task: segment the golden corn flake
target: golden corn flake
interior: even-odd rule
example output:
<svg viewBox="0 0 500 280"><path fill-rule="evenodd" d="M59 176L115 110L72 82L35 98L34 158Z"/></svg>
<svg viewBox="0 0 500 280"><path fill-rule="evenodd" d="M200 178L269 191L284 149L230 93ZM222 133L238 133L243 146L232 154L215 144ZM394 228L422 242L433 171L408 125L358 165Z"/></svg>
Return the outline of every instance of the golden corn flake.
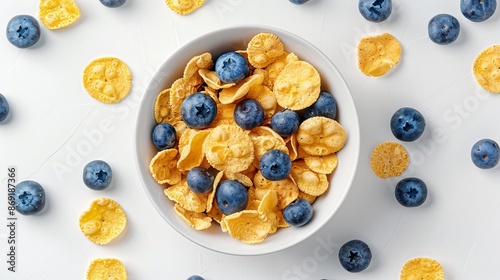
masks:
<svg viewBox="0 0 500 280"><path fill-rule="evenodd" d="M259 33L252 38L248 44L247 49L248 59L250 64L256 68L263 68L277 60L283 55L284 51L284 46L279 37L274 34L268 33Z"/></svg>
<svg viewBox="0 0 500 280"><path fill-rule="evenodd" d="M407 151L404 146L396 142L383 142L376 146L374 150L372 151L370 161L371 167L373 171L377 176L381 178L385 178L397 176L401 175L407 168L409 164L409 156Z"/></svg>
<svg viewBox="0 0 500 280"><path fill-rule="evenodd" d="M165 0L166 3L169 8L176 13L180 15L185 15L189 14L193 12L199 8L204 4L204 0Z"/></svg>
<svg viewBox="0 0 500 280"><path fill-rule="evenodd" d="M277 207L278 203L278 198L277 194L275 190L270 190L266 192L259 204L258 209L259 212L265 214L269 212L274 212Z"/></svg>
<svg viewBox="0 0 500 280"><path fill-rule="evenodd" d="M329 183L326 175L321 173L314 172L305 164L303 160L297 160L292 163L292 168L290 174L300 191L301 191L314 196L318 196L324 193L329 187Z"/></svg>
<svg viewBox="0 0 500 280"><path fill-rule="evenodd" d="M180 138L184 133L186 131L189 129L190 129L184 121L180 120L172 123L170 124L174 127L176 132L176 137L178 141Z"/></svg>
<svg viewBox="0 0 500 280"><path fill-rule="evenodd" d="M170 88L169 88L160 92L157 96L155 101L154 110L154 114L155 120L158 124L161 123L168 122L168 118L170 110Z"/></svg>
<svg viewBox="0 0 500 280"><path fill-rule="evenodd" d="M293 134L293 135L289 137L287 142L286 143L287 148L289 152L289 156L291 161L293 161L297 159L298 157L298 150L299 146L296 138L296 134Z"/></svg>
<svg viewBox="0 0 500 280"><path fill-rule="evenodd" d="M267 73L267 76L264 82L265 85L271 88L275 87L274 86L274 82L278 76L279 74L284 68L288 62L293 61L291 60L287 60L287 57L291 54L284 52L280 58L274 62L265 67L264 69ZM298 59L296 55L293 57L297 58L295 61L299 60ZM292 58L292 56L289 57Z"/></svg>
<svg viewBox="0 0 500 280"><path fill-rule="evenodd" d="M115 258L100 258L92 260L89 265L86 274L86 280L127 280L127 274L126 269L123 263L119 260Z"/></svg>
<svg viewBox="0 0 500 280"><path fill-rule="evenodd" d="M315 201L318 196L308 194L302 191L300 191L298 197L298 198L306 200L311 204Z"/></svg>
<svg viewBox="0 0 500 280"><path fill-rule="evenodd" d="M236 125L220 125L212 130L206 139L206 150L205 155L209 163L215 168L222 171L236 173L246 170L252 163L254 159L254 147L251 138L247 135L243 129Z"/></svg>
<svg viewBox="0 0 500 280"><path fill-rule="evenodd" d="M383 75L396 66L400 60L402 49L400 42L392 35L388 33L382 33L384 34L363 37L358 44L357 49L358 67L364 75L377 77Z"/></svg>
<svg viewBox="0 0 500 280"><path fill-rule="evenodd" d="M209 96L214 100L216 104L219 104L220 102L218 96L218 91L207 86L204 86L202 91L200 91L200 92Z"/></svg>
<svg viewBox="0 0 500 280"><path fill-rule="evenodd" d="M482 87L486 90L493 93L500 93L500 45L492 45L481 52L476 58L473 65L473 72L477 82Z"/></svg>
<svg viewBox="0 0 500 280"><path fill-rule="evenodd" d="M205 83L206 83L209 88L216 90L227 88L229 88L237 84L235 83L223 83L219 78L215 71L212 71L208 69L199 69L198 72L201 77Z"/></svg>
<svg viewBox="0 0 500 280"><path fill-rule="evenodd" d="M288 63L278 76L275 81L273 90L276 96L277 101L280 106L294 110L300 110L308 107L314 103L318 99L321 89L321 80L318 72L310 63L303 61L295 61Z"/></svg>
<svg viewBox="0 0 500 280"><path fill-rule="evenodd" d="M189 84L195 86L202 84L202 78L197 70L202 69L207 69L211 67L213 63L212 61L212 57L210 53L207 52L200 55L193 57L187 64L185 68L183 73L183 77L187 82Z"/></svg>
<svg viewBox="0 0 500 280"><path fill-rule="evenodd" d="M220 210L215 200L213 203L209 211L207 207L206 215L210 217L215 221L220 224L223 217L223 213Z"/></svg>
<svg viewBox="0 0 500 280"><path fill-rule="evenodd" d="M126 227L127 219L126 215L121 206L114 200L107 198L100 198L93 201L92 202L89 208L82 213L79 219L79 225L82 232L88 239L97 244L104 245L109 243L121 234Z"/></svg>
<svg viewBox="0 0 500 280"><path fill-rule="evenodd" d="M181 179L181 173L177 166L177 162L179 158L177 149L167 149L158 152L153 158L150 163L150 172L155 180L160 184L164 184L166 183L171 185L178 183Z"/></svg>
<svg viewBox="0 0 500 280"><path fill-rule="evenodd" d="M272 190L276 191L278 198L278 208L283 209L290 203L297 199L299 192L299 190L296 184L290 176L285 179L277 181L272 181L265 178L259 170L254 177L255 197L261 201L268 191Z"/></svg>
<svg viewBox="0 0 500 280"><path fill-rule="evenodd" d="M245 78L237 83L231 87L222 89L219 94L219 101L224 104L230 104L243 97L247 94L250 88L256 85L261 85L264 80L264 74L260 73L255 73L250 76Z"/></svg>
<svg viewBox="0 0 500 280"><path fill-rule="evenodd" d="M72 24L77 21L80 17L80 11L78 6L74 0L40 0L39 7L39 17L43 25L47 28L52 30L66 27Z"/></svg>
<svg viewBox="0 0 500 280"><path fill-rule="evenodd" d="M249 244L253 244L262 242L268 235L271 229L271 223L263 220L257 210L244 210L224 217L223 219L228 232L229 232L230 236L243 242Z"/></svg>
<svg viewBox="0 0 500 280"><path fill-rule="evenodd" d="M212 190L208 195L207 200L206 212L212 211L211 210L214 204L216 204L215 197L216 190L218 186L220 181L221 181L224 174L225 173L221 171L215 176L213 185Z"/></svg>
<svg viewBox="0 0 500 280"><path fill-rule="evenodd" d="M276 232L278 228L279 220L281 217L278 212L282 213L277 206L278 204L278 197L275 190L269 190L264 196L260 202L257 209L260 215L262 220L271 223L271 228L269 232L272 233Z"/></svg>
<svg viewBox="0 0 500 280"><path fill-rule="evenodd" d="M337 152L344 147L346 140L346 134L344 128L335 120L324 117L313 117L304 121L299 127L296 133L297 141L303 150L310 155L322 156Z"/></svg>
<svg viewBox="0 0 500 280"><path fill-rule="evenodd" d="M85 68L83 74L83 85L87 92L94 98L104 103L117 103L127 96L130 91L132 83L131 84L132 75L127 65L121 60L115 57L103 57L92 60Z"/></svg>
<svg viewBox="0 0 500 280"><path fill-rule="evenodd" d="M419 280L423 279L430 280L445 280L443 268L439 262L433 259L424 257L418 257L409 260L404 264L401 270L400 275L400 280Z"/></svg>
<svg viewBox="0 0 500 280"><path fill-rule="evenodd" d="M199 166L202 162L204 158L204 147L203 143L210 132L210 130L207 129L203 130L195 131L193 135L189 139L187 144L182 150L179 146L180 155L179 159L177 163L177 168L181 171L186 171L191 169L194 167ZM181 139L183 138L181 135Z"/></svg>
<svg viewBox="0 0 500 280"><path fill-rule="evenodd" d="M309 156L304 158L305 163L309 168L315 172L319 173L328 174L332 173L337 166L338 162L338 158L336 153L332 153L332 154L321 156Z"/></svg>
<svg viewBox="0 0 500 280"><path fill-rule="evenodd" d="M243 185L247 187L249 187L253 186L253 181L249 177L242 173L237 173L225 172L224 174L227 180L233 180L237 181Z"/></svg>
<svg viewBox="0 0 500 280"><path fill-rule="evenodd" d="M224 104L220 103L218 104L217 105L217 113L215 118L211 125L208 127L213 128L222 125L237 125L235 121L234 120L234 110L236 106L237 105L233 103L231 104Z"/></svg>
<svg viewBox="0 0 500 280"><path fill-rule="evenodd" d="M246 207L245 210L258 210L258 208L260 204L261 201L256 199L249 199Z"/></svg>
<svg viewBox="0 0 500 280"><path fill-rule="evenodd" d="M205 213L201 213L187 210L182 207L178 204L174 204L174 210L177 214L183 220L190 226L196 230L203 230L209 228L211 225L212 218L210 217Z"/></svg>
<svg viewBox="0 0 500 280"><path fill-rule="evenodd" d="M189 188L185 179L182 179L180 182L165 189L164 194L171 200L179 204L183 208L187 210L200 213L205 211L207 206L208 194L199 194L192 192Z"/></svg>

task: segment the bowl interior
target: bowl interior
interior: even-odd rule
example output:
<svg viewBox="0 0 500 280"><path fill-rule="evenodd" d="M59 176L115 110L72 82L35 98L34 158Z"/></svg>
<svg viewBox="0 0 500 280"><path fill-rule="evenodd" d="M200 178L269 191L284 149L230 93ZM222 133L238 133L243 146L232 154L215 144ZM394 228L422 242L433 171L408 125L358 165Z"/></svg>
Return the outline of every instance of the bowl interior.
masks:
<svg viewBox="0 0 500 280"><path fill-rule="evenodd" d="M359 125L355 106L348 88L340 73L329 59L318 49L308 42L293 34L283 30L264 26L241 26L215 31L197 38L184 45L166 60L153 78L144 95L138 111L136 126L135 150L137 167L142 184L149 198L162 217L176 230L182 235L199 245L218 252L237 255L259 255L278 251L291 246L307 238L319 229L330 219L340 206L349 190L356 170L359 154ZM157 151L151 141L151 131L156 124L153 114L154 105L157 94L162 90L169 87L178 78L182 76L184 67L191 58L205 52L210 52L215 60L219 55L227 51L244 50L251 38L261 32L269 32L277 35L284 44L286 52L294 52L299 58L312 64L320 73L322 81L322 89L334 94L338 104L337 120L345 129L348 139L345 146L338 154L338 166L330 178L330 189L313 203L314 217L307 225L299 228L292 227L280 229L275 233L268 236L264 242L257 244L249 245L230 237L228 233L223 233L215 222L208 230L200 231L194 230L178 217L173 209L173 204L163 193L164 187L155 182L149 171L149 163Z"/></svg>

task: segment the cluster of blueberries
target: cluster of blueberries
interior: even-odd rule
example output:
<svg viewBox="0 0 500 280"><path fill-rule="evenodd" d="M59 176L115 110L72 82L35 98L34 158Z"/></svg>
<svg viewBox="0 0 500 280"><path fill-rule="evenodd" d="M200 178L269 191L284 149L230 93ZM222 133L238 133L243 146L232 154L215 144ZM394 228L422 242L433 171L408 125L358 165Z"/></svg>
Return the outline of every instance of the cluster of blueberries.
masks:
<svg viewBox="0 0 500 280"><path fill-rule="evenodd" d="M299 113L289 109L284 109L271 116L271 128L282 137L288 137L296 132L302 120L316 116L322 116L336 119L337 105L335 98L329 93L322 91L314 104ZM188 127L198 129L206 128L215 120L217 113L217 105L211 97L201 92L196 92L185 98L181 105L181 117ZM222 213L229 215L244 210L248 203L248 193L246 187L236 180L225 180L218 185L215 195L216 200ZM219 79L225 83L236 83L242 80L250 74L249 65L245 58L237 52L226 52L217 58L214 68ZM283 180L289 176L292 166L292 162L287 154L277 149L272 149L264 154L259 161L259 167L262 174L266 179L274 181ZM264 119L264 110L262 106L255 98L245 98L237 103L234 110L233 117L237 125L246 130L250 130L260 125ZM306 200L298 199L283 209L283 217L291 226L302 226L309 222L313 215L312 205ZM189 170L187 176L187 183L192 192L199 193L208 193L213 189L214 175L211 170L199 166ZM175 127L168 123L159 123L152 130L152 142L158 150L173 148L177 143Z"/></svg>
<svg viewBox="0 0 500 280"><path fill-rule="evenodd" d="M29 180L20 181L15 187L14 198L15 207L17 212L23 215L33 215L42 211L45 207L46 197L44 189L39 182ZM100 160L93 160L86 165L83 170L83 183L89 188L93 190L104 190L111 184L112 176L112 170L107 162Z"/></svg>
<svg viewBox="0 0 500 280"><path fill-rule="evenodd" d="M452 43L458 38L460 31L460 24L456 17L449 14L442 13L431 18L428 24L428 35L431 40L438 44L444 45ZM480 1L474 0L460 0L460 8L464 17L473 22L482 22L490 18L494 13L496 9L496 0L484 0ZM359 0L358 7L361 14L365 19L374 22L380 22L388 19L392 11L392 0Z"/></svg>
<svg viewBox="0 0 500 280"><path fill-rule="evenodd" d="M422 114L413 108L403 106L393 114L390 124L393 135L401 141L414 141L422 135L426 124ZM367 244L360 240L355 239L344 244L339 251L339 261L346 270L352 272L360 272L368 267L372 258L372 254ZM429 21L428 28L428 36L434 42L441 45L449 44L457 40L460 30L460 24L454 16L447 14L438 14ZM395 191L396 200L405 207L413 207L421 205L427 198L427 187L421 179L412 177L403 179L396 184ZM472 161L477 167L485 169L494 167L498 164L500 157L500 150L498 145L493 139L482 139L473 145L471 152ZM484 0L480 1L470 0L460 0L460 8L464 17L474 22L481 22L486 20L494 14L496 7L496 0ZM392 0L359 0L358 8L364 18L373 22L380 22L386 20L392 12Z"/></svg>
<svg viewBox="0 0 500 280"><path fill-rule="evenodd" d="M6 35L9 42L13 45L19 48L27 48L32 46L36 44L39 40L41 36L41 30L40 26L38 22L33 16L29 15L16 15L8 22L6 30ZM99 0L103 5L110 8L114 8L122 6L127 0Z"/></svg>

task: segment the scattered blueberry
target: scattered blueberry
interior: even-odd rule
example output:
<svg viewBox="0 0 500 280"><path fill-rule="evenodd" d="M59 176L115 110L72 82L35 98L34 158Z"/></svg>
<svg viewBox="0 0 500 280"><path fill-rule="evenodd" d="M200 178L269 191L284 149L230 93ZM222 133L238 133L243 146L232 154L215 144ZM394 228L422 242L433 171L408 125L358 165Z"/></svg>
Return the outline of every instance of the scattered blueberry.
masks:
<svg viewBox="0 0 500 280"><path fill-rule="evenodd" d="M266 179L273 181L283 180L283 179L287 178L290 173L292 165L290 158L286 153L280 150L276 149L272 149L264 153L261 158L259 162L259 167L262 174Z"/></svg>
<svg viewBox="0 0 500 280"><path fill-rule="evenodd" d="M372 254L370 249L368 245L364 242L360 240L355 239L345 243L339 250L339 260L341 264L347 271L352 272L360 272L364 270L368 267L370 263L372 258Z"/></svg>
<svg viewBox="0 0 500 280"><path fill-rule="evenodd" d="M219 56L215 63L215 71L220 80L225 83L235 83L240 81L250 74L249 67L247 62L245 58L240 54L236 52L229 52L223 54Z"/></svg>
<svg viewBox="0 0 500 280"><path fill-rule="evenodd" d="M402 107L395 112L391 118L390 123L390 127L393 134L398 140L409 142L414 141L420 137L423 133L425 129L426 122L422 114L417 110L413 108L409 107Z"/></svg>
<svg viewBox="0 0 500 280"><path fill-rule="evenodd" d="M248 192L245 186L235 180L225 180L219 184L216 190L215 197L217 203L221 212L225 215L229 215L241 211L245 209L248 203Z"/></svg>
<svg viewBox="0 0 500 280"><path fill-rule="evenodd" d="M460 31L460 25L458 20L454 16L447 14L439 14L430 19L428 26L428 35L431 40L436 44L445 45L449 44L453 42L458 38Z"/></svg>
<svg viewBox="0 0 500 280"><path fill-rule="evenodd" d="M189 280L204 280L204 278L200 276L196 275L192 275L194 276L190 276L190 277L186 279Z"/></svg>
<svg viewBox="0 0 500 280"><path fill-rule="evenodd" d="M235 107L233 116L235 121L237 125L244 129L249 130L261 124L264 119L264 112L263 108L260 103L256 100L251 98L247 98L239 102Z"/></svg>
<svg viewBox="0 0 500 280"><path fill-rule="evenodd" d="M481 139L474 144L471 150L471 157L474 164L478 167L482 169L489 169L494 167L498 164L499 160L499 146L494 140L490 139Z"/></svg>
<svg viewBox="0 0 500 280"><path fill-rule="evenodd" d="M362 16L367 20L373 22L381 22L386 20L391 15L392 9L392 0L359 0L358 4L358 8Z"/></svg>
<svg viewBox="0 0 500 280"><path fill-rule="evenodd" d="M496 4L497 6L496 0L460 0L460 8L462 13L464 17L474 22L482 22L486 20L491 17L494 13L496 9Z"/></svg>
<svg viewBox="0 0 500 280"><path fill-rule="evenodd" d="M181 116L184 122L191 128L197 128L199 129L208 127L212 123L216 116L217 112L217 107L215 101L209 96L202 93L198 92L188 96L184 99L181 105Z"/></svg>
<svg viewBox="0 0 500 280"><path fill-rule="evenodd" d="M0 122L4 121L7 117L10 111L10 108L7 100L1 93L0 95Z"/></svg>
<svg viewBox="0 0 500 280"><path fill-rule="evenodd" d="M397 184L395 188L395 195L396 199L402 206L409 207L414 207L419 206L423 204L427 197L427 188L425 183L421 179L412 177L411 178L407 178L400 180Z"/></svg>
<svg viewBox="0 0 500 280"><path fill-rule="evenodd" d="M107 162L100 160L93 160L85 165L83 172L83 180L85 185L89 188L93 190L103 190L107 188L110 184L112 180L112 172L111 168Z"/></svg>
<svg viewBox="0 0 500 280"><path fill-rule="evenodd" d="M105 6L111 8L119 7L123 5L127 0L98 0Z"/></svg>
<svg viewBox="0 0 500 280"><path fill-rule="evenodd" d="M285 109L274 114L271 118L271 128L277 133L281 136L285 138L294 134L297 130L299 126L300 121L299 116L295 111L289 109Z"/></svg>
<svg viewBox="0 0 500 280"><path fill-rule="evenodd" d="M33 17L29 15L17 15L12 18L8 23L6 31L7 38L10 43L19 48L27 48L32 46L38 42L41 36L41 32L39 24L37 20Z"/></svg>
<svg viewBox="0 0 500 280"><path fill-rule="evenodd" d="M214 179L214 175L207 169L203 167L199 166L200 167L195 167L189 170L186 178L188 186L192 192L201 194L209 192L213 187Z"/></svg>
<svg viewBox="0 0 500 280"><path fill-rule="evenodd" d="M27 180L18 183L15 188L15 193L14 191L15 199L15 205L17 212L23 215L32 215L40 212L44 208L45 204L45 192L42 186L38 182Z"/></svg>
<svg viewBox="0 0 500 280"><path fill-rule="evenodd" d="M313 209L311 204L307 200L299 198L285 207L283 211L283 217L286 222L292 226L300 227L308 223L312 219L313 213Z"/></svg>
<svg viewBox="0 0 500 280"><path fill-rule="evenodd" d="M321 116L329 118L334 119L336 118L337 110L337 104L336 100L333 95L325 91L321 91L318 98L312 105L305 109L303 115L303 119L307 119L312 117Z"/></svg>
<svg viewBox="0 0 500 280"><path fill-rule="evenodd" d="M309 1L310 0L289 0L289 2L290 2L297 5L301 5Z"/></svg>
<svg viewBox="0 0 500 280"><path fill-rule="evenodd" d="M152 133L152 139L153 143L157 149L162 150L173 148L177 142L176 135L176 131L174 127L170 124L168 123L160 123L155 126Z"/></svg>

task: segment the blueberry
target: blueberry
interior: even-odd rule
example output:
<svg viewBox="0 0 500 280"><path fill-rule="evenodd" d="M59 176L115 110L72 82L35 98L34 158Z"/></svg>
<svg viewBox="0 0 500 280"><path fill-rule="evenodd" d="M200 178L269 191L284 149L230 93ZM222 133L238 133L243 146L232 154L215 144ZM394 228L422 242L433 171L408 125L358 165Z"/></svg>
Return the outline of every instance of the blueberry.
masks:
<svg viewBox="0 0 500 280"><path fill-rule="evenodd" d="M127 0L98 0L105 6L111 8L119 7L123 5Z"/></svg>
<svg viewBox="0 0 500 280"><path fill-rule="evenodd" d="M292 226L296 227L300 227L308 223L312 219L313 213L313 209L311 204L307 200L299 198L285 207L283 211L283 217L286 222Z"/></svg>
<svg viewBox="0 0 500 280"><path fill-rule="evenodd" d="M235 107L233 116L235 121L237 125L244 129L249 130L261 124L264 119L264 112L263 108L260 103L256 100L251 98L247 98L239 102Z"/></svg>
<svg viewBox="0 0 500 280"><path fill-rule="evenodd" d="M309 1L310 0L289 0L289 2L290 2L297 5L301 5Z"/></svg>
<svg viewBox="0 0 500 280"><path fill-rule="evenodd" d="M207 169L203 167L199 166L200 167L195 167L189 170L187 174L187 178L186 178L188 186L190 190L196 193L203 194L209 192L213 187L214 179L214 175Z"/></svg>
<svg viewBox="0 0 500 280"><path fill-rule="evenodd" d="M425 183L421 179L412 177L411 178L407 178L400 180L397 184L395 188L395 195L396 199L402 206L409 207L414 207L419 206L424 203L427 197L427 188Z"/></svg>
<svg viewBox="0 0 500 280"><path fill-rule="evenodd" d="M176 135L176 131L174 127L170 124L168 123L160 123L155 126L152 133L152 139L153 143L157 149L162 150L173 148L176 144L177 142Z"/></svg>
<svg viewBox="0 0 500 280"><path fill-rule="evenodd" d="M290 158L285 152L276 149L272 149L264 153L261 158L259 162L260 171L265 178L269 180L274 181L282 180L288 177L290 173L292 165Z"/></svg>
<svg viewBox="0 0 500 280"><path fill-rule="evenodd" d="M339 259L340 263L347 271L352 272L360 272L364 270L368 267L370 263L372 258L372 254L370 249L368 245L364 242L360 240L355 239L345 243L339 250Z"/></svg>
<svg viewBox="0 0 500 280"><path fill-rule="evenodd" d="M374 22L381 22L386 20L391 15L392 9L392 0L359 0L358 7L359 11L364 18L369 21Z"/></svg>
<svg viewBox="0 0 500 280"><path fill-rule="evenodd" d="M6 98L1 94L0 95L0 122L4 121L7 117L9 114L10 110L8 102Z"/></svg>
<svg viewBox="0 0 500 280"><path fill-rule="evenodd" d="M474 22L482 22L486 20L491 17L494 13L496 9L496 0L460 0L460 8L462 13L464 17Z"/></svg>
<svg viewBox="0 0 500 280"><path fill-rule="evenodd" d="M100 160L95 160L86 164L83 170L83 181L85 185L89 188L93 190L103 190L107 188L110 184L112 180L112 172L111 168L107 162Z"/></svg>
<svg viewBox="0 0 500 280"><path fill-rule="evenodd" d="M303 119L307 119L312 117L321 116L326 117L332 119L336 119L337 109L337 104L336 100L333 95L325 91L321 91L319 96L317 100L310 106L304 110L303 115Z"/></svg>
<svg viewBox="0 0 500 280"><path fill-rule="evenodd" d="M184 122L191 128L197 128L199 129L208 127L212 123L216 116L217 112L217 107L215 101L209 96L199 92L197 92L184 99L181 105L181 116Z"/></svg>
<svg viewBox="0 0 500 280"><path fill-rule="evenodd" d="M42 186L38 182L27 180L18 183L15 188L14 196L15 200L15 205L17 212L23 215L32 215L40 212L44 208L45 204L45 192Z"/></svg>
<svg viewBox="0 0 500 280"><path fill-rule="evenodd" d="M285 138L292 135L297 131L300 121L299 116L296 112L289 109L285 109L278 112L273 115L271 119L271 128L277 133L281 136Z"/></svg>
<svg viewBox="0 0 500 280"><path fill-rule="evenodd" d="M248 201L248 192L244 185L235 180L225 180L217 186L215 197L217 203L221 212L225 215L229 215L243 210L247 207Z"/></svg>
<svg viewBox="0 0 500 280"><path fill-rule="evenodd" d="M428 26L428 35L431 40L435 43L442 45L446 45L451 43L455 41L458 37L460 32L460 25L458 21L454 16L447 14L439 14L430 19Z"/></svg>
<svg viewBox="0 0 500 280"><path fill-rule="evenodd" d="M200 276L196 275L192 275L194 276L190 276L190 277L186 279L189 280L204 280L204 278Z"/></svg>
<svg viewBox="0 0 500 280"><path fill-rule="evenodd" d="M12 18L7 24L6 33L8 41L15 46L19 48L27 48L32 46L38 42L41 36L41 32L39 24L37 20L33 17L29 15L17 15Z"/></svg>
<svg viewBox="0 0 500 280"><path fill-rule="evenodd" d="M482 169L489 169L494 167L498 164L499 160L499 146L494 140L490 139L481 139L474 144L471 150L471 154L472 162L478 167Z"/></svg>
<svg viewBox="0 0 500 280"><path fill-rule="evenodd" d="M414 141L420 137L423 133L425 129L426 122L422 114L417 110L413 108L409 107L402 107L395 112L392 116L390 122L390 127L393 134L398 140L409 142Z"/></svg>
<svg viewBox="0 0 500 280"><path fill-rule="evenodd" d="M223 54L219 56L215 63L215 71L218 77L222 82L227 83L235 83L240 81L249 75L249 67L247 62L245 58L240 54L236 52L229 52Z"/></svg>

